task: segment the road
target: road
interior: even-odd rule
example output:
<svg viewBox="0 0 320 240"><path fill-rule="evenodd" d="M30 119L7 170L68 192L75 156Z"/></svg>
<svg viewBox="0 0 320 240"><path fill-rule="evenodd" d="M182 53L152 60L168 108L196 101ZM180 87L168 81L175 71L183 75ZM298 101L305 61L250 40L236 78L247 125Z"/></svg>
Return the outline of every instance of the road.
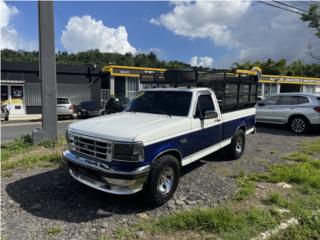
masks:
<svg viewBox="0 0 320 240"><path fill-rule="evenodd" d="M3 123L2 121L1 128L1 141L2 143L6 142L11 141L20 136L26 134L31 134L33 129L37 128L41 128L42 124L41 122L33 122L13 123ZM65 133L65 130L68 125L75 120L64 120L58 122L58 134L60 135Z"/></svg>

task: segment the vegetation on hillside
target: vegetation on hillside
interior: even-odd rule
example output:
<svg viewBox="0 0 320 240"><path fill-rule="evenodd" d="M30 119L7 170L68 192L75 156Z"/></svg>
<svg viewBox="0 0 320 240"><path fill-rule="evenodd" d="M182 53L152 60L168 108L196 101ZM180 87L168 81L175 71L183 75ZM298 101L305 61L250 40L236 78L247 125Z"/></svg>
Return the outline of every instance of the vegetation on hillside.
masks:
<svg viewBox="0 0 320 240"><path fill-rule="evenodd" d="M260 67L262 69L262 73L264 74L277 75L300 76L313 77L320 77L320 64L305 64L301 61L300 60L294 61L290 64L289 65L285 59L278 60L280 61L275 61L271 59L269 59L265 62L259 61L249 61L242 63L234 63L232 67L232 68L237 69L245 69L249 70L256 66Z"/></svg>
<svg viewBox="0 0 320 240"><path fill-rule="evenodd" d="M143 53L135 55L128 53L124 55L116 53L103 53L98 50L88 50L90 51L76 53L76 54L64 52L58 52L56 55L57 64L78 65L96 64L99 66L104 66L113 64L118 65L162 68L169 69L185 68L192 67L188 64L180 61L165 61L161 60L152 52L147 54ZM241 63L235 63L230 67L233 69L251 69L252 67L259 66L262 70L262 74L286 75L293 76L320 77L320 64L306 64L301 61L295 61L289 64L283 59L276 61L269 59L266 61L249 61ZM30 52L21 50L17 51L5 49L1 51L1 56L3 61L13 62L36 63L38 62L38 52L36 51Z"/></svg>
<svg viewBox="0 0 320 240"><path fill-rule="evenodd" d="M56 53L56 60L57 64L79 65L84 64L96 64L99 66L111 65L111 64L131 66L141 66L146 67L165 68L169 69L176 68L181 68L190 67L190 65L179 61L163 61L158 59L157 55L152 52L148 53L142 53L135 55L128 53L124 55L117 53L103 53L98 50L88 50L90 51L81 52L74 54L73 53L61 52ZM34 51L30 52L21 50L17 51L6 49L1 50L1 56L3 61L13 62L36 63L38 62L38 52Z"/></svg>

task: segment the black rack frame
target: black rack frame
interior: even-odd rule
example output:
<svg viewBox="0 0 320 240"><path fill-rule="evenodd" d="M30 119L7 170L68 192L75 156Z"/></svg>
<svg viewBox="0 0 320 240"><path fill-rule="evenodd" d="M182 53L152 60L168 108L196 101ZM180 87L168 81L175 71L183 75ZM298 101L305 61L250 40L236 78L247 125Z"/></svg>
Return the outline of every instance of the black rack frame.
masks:
<svg viewBox="0 0 320 240"><path fill-rule="evenodd" d="M250 75L239 73L235 73L230 70L219 69L209 70L187 69L168 70L163 73L144 74L140 75L140 82L146 84L153 84L157 87L161 84L166 84L172 87L204 87L212 89L216 95L222 112L228 112L252 107L257 103L258 80L258 75Z"/></svg>

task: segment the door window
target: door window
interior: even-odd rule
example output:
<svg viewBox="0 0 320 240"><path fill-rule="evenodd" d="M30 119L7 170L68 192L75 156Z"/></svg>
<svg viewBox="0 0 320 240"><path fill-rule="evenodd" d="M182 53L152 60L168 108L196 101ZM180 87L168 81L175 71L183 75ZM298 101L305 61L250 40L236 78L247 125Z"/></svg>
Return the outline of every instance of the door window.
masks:
<svg viewBox="0 0 320 240"><path fill-rule="evenodd" d="M200 95L198 99L197 107L196 111L195 118L199 118L200 116L204 116L206 111L211 110L215 110L211 95Z"/></svg>
<svg viewBox="0 0 320 240"><path fill-rule="evenodd" d="M8 104L9 95L8 92L8 86L1 86L1 103L4 104Z"/></svg>
<svg viewBox="0 0 320 240"><path fill-rule="evenodd" d="M298 103L296 104L302 104L309 103L310 102L308 98L306 97L300 96L295 97L299 100L297 100Z"/></svg>
<svg viewBox="0 0 320 240"><path fill-rule="evenodd" d="M23 100L23 86L11 86L11 105L12 103L15 107L15 109L20 109L22 108Z"/></svg>
<svg viewBox="0 0 320 240"><path fill-rule="evenodd" d="M297 104L297 98L293 96L284 96L280 97L280 99L278 105L293 105Z"/></svg>
<svg viewBox="0 0 320 240"><path fill-rule="evenodd" d="M278 101L279 97L277 96L273 96L268 98L264 101L262 102L266 105L276 105Z"/></svg>
<svg viewBox="0 0 320 240"><path fill-rule="evenodd" d="M270 96L274 94L277 94L277 84L271 83L267 84L269 83L265 83L264 96L266 97Z"/></svg>
<svg viewBox="0 0 320 240"><path fill-rule="evenodd" d="M301 96L282 96L279 101L279 105L296 105L300 104L309 103L309 102L308 98Z"/></svg>
<svg viewBox="0 0 320 240"><path fill-rule="evenodd" d="M128 77L127 80L126 97L130 99L134 98L134 97L138 91L138 79L136 78Z"/></svg>

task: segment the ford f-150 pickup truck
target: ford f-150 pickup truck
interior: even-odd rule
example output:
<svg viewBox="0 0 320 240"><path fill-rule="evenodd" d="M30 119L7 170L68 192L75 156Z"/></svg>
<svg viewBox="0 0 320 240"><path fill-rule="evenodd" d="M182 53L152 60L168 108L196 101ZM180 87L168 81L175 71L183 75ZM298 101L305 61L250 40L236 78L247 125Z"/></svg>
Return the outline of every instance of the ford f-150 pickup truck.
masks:
<svg viewBox="0 0 320 240"><path fill-rule="evenodd" d="M168 88L151 88L140 91L123 112L98 117L73 123L67 128L66 136L70 147L62 153L67 161L71 176L80 182L93 188L106 192L116 194L131 194L144 190L148 200L154 205L160 205L166 202L174 193L178 185L181 168L207 155L224 148L230 159L240 158L244 151L246 135L255 131L255 109L253 104L232 110L222 111L214 91L207 87L172 87ZM239 95L236 100L239 104Z"/></svg>

